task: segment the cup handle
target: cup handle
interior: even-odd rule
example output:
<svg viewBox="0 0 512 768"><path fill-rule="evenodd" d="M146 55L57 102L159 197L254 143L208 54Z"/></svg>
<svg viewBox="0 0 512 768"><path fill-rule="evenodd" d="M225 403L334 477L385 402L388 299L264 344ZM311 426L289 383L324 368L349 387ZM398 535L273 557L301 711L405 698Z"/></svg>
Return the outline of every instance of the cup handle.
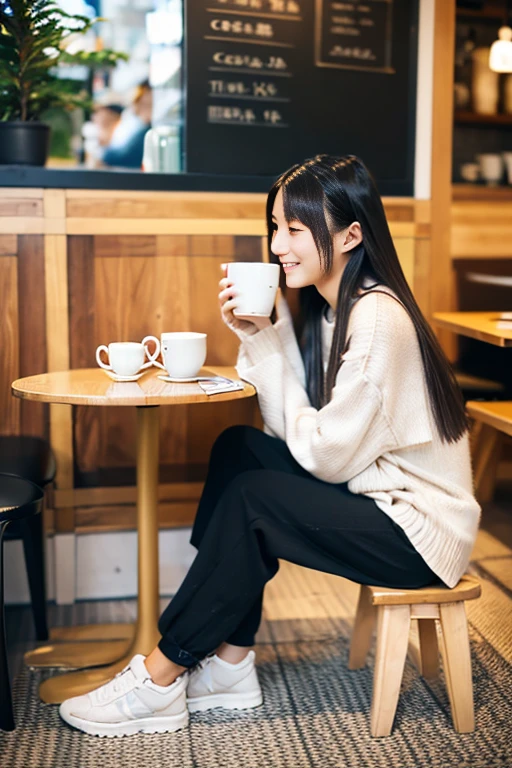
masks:
<svg viewBox="0 0 512 768"><path fill-rule="evenodd" d="M101 351L105 351L108 357L109 354L108 347L104 345L99 345L96 351L96 360L98 365L102 368L106 370L112 370L112 365L103 363L100 357Z"/></svg>
<svg viewBox="0 0 512 768"><path fill-rule="evenodd" d="M156 359L160 353L160 343L159 339L151 335L145 337L142 341L142 343L145 348L145 352L150 361L141 366L141 370L146 369L153 365L157 364ZM155 350L153 354L150 353L146 345L148 341L153 341L155 344Z"/></svg>
<svg viewBox="0 0 512 768"><path fill-rule="evenodd" d="M157 367L158 367L164 371L167 372L167 370L163 364L156 360L154 360L151 364Z"/></svg>

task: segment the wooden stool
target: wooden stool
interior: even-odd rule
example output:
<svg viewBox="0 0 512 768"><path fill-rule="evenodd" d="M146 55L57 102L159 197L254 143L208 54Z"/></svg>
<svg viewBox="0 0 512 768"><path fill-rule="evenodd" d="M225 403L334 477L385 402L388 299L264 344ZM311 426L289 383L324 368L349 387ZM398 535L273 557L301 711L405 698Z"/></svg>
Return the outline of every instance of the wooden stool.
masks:
<svg viewBox="0 0 512 768"><path fill-rule="evenodd" d="M466 574L453 589L441 586L407 590L361 585L355 622L350 648L349 669L363 668L371 643L374 627L377 620L377 643L371 711L371 736L388 736L392 729L407 652L411 619L419 619L421 674L428 679L438 675L438 650L436 620L441 624L441 650L453 721L456 730L461 733L474 731L474 711L469 638L464 601L480 597L480 582L473 576Z"/></svg>

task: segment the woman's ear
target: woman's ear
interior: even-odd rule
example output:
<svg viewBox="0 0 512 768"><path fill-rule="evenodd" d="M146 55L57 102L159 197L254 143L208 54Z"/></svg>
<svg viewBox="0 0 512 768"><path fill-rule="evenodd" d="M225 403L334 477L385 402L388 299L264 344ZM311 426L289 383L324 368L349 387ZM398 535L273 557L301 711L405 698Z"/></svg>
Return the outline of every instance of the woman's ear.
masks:
<svg viewBox="0 0 512 768"><path fill-rule="evenodd" d="M343 237L342 252L347 252L351 250L362 242L363 238L362 231L360 223L356 221L351 224L343 233Z"/></svg>

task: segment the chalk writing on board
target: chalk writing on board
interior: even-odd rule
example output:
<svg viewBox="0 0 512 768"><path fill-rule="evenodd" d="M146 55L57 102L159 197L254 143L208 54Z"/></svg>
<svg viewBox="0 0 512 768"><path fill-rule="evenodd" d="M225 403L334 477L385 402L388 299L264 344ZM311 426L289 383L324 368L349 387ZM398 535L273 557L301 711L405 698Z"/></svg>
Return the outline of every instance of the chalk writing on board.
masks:
<svg viewBox="0 0 512 768"><path fill-rule="evenodd" d="M289 117L287 106L292 101L288 86L293 75L293 58L296 54L296 37L293 31L302 20L300 2L296 0L210 0L206 6L207 19L203 39L210 48L207 86L206 119L208 123L236 125L242 127L289 128Z"/></svg>
<svg viewBox="0 0 512 768"><path fill-rule="evenodd" d="M322 67L376 71L391 74L395 71L391 65L392 47L392 26L393 0L364 0L360 1L324 0L315 0L315 66Z"/></svg>

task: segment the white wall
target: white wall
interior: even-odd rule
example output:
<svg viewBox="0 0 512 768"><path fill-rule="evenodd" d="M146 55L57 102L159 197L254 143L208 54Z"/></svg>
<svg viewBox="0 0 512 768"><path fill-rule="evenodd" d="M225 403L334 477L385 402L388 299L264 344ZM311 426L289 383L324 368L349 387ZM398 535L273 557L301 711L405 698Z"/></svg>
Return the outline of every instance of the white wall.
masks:
<svg viewBox="0 0 512 768"><path fill-rule="evenodd" d="M135 531L76 535L76 600L135 597L137 593L137 539ZM160 575L160 595L169 595L175 593L190 566L196 551L189 543L190 528L159 531ZM4 546L4 587L6 604L21 604L30 602L22 545L21 541L5 541ZM56 592L54 580L54 553L53 540L50 536L47 541L47 578L48 600L54 600Z"/></svg>

